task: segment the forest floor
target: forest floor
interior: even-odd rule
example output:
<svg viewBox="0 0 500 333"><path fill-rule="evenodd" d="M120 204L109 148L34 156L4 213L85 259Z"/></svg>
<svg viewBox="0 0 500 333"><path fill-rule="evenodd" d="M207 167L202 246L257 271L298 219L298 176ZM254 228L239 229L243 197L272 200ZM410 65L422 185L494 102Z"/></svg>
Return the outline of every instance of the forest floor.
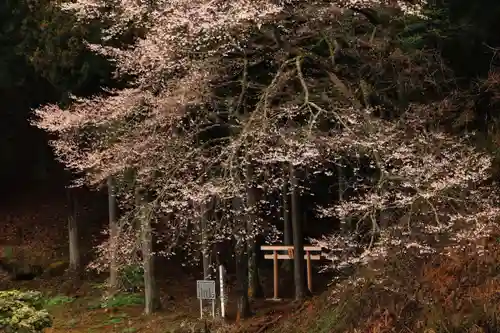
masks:
<svg viewBox="0 0 500 333"><path fill-rule="evenodd" d="M207 325L212 327L211 333L356 333L415 332L438 333L446 332L463 333L477 333L500 332L500 232L473 242L446 255L437 253L423 257L397 253L378 265L365 268L328 289L331 277L315 274L315 289L319 294L301 305L291 300L293 290L289 275L283 274L280 289L285 300L281 302L258 300L251 302L254 314L250 319L235 322L234 292L229 298L227 321L213 321L207 316ZM122 332L179 333L202 332L206 322L199 319L199 303L196 297L196 274L178 270L174 265L167 268L159 283L162 302L162 310L151 316L143 315L142 297L137 294L121 294L109 299L103 299L102 279L96 278L76 281L63 275L29 281L0 281L0 290L11 289L37 290L45 293L49 312L54 316L54 326L46 331L52 333L87 333ZM17 212L11 209L0 218L0 245L7 245L18 250L22 258L32 257L33 261L44 265L65 258L66 242L64 214L53 214L55 205L41 205L36 208L36 215L32 216L22 205ZM266 296L272 295L272 273L264 269L263 273ZM22 245L14 239L19 237L22 233Z"/></svg>
<svg viewBox="0 0 500 333"><path fill-rule="evenodd" d="M153 315L147 316L143 314L143 298L141 294L121 293L112 298L104 298L104 277L88 274L82 279L75 279L58 272L53 276L43 276L30 281L12 281L6 276L0 276L0 290L18 289L40 291L45 295L47 307L54 320L52 328L46 330L47 333L60 333L64 332L83 333L125 332L178 333L197 332L207 325L214 328L211 332L263 332L289 313L295 313L300 306L293 301L293 282L290 274L280 274L280 295L284 299L279 302L266 299L251 300L253 314L251 318L236 322L236 309L234 288L229 284L229 301L227 305L226 320L212 319L210 305L206 304L205 320L200 320L200 306L196 296L196 284L197 268L181 269L179 263L163 261L158 269L161 275L158 282L162 304L161 309ZM40 199L40 195L34 194L31 199L26 199L21 203L11 202L0 208L0 252L19 262L46 267L55 267L67 261L67 237L66 232L67 210L64 197ZM99 230L107 221L90 221L81 237L90 241L81 243L81 249L86 259L92 247L98 242ZM266 297L272 297L272 269L264 268L261 273ZM325 288L329 279L327 276L315 275L314 286L320 294ZM86 207L83 211L91 211L93 207Z"/></svg>
<svg viewBox="0 0 500 333"><path fill-rule="evenodd" d="M233 301L229 305L228 319L224 323L220 319L212 320L209 305L205 310L206 321L200 320L199 303L195 296L194 283L171 281L168 289L171 293L162 295L162 309L153 315L147 316L143 315L143 297L139 294L125 293L119 294L112 298L104 299L102 290L99 285L88 282L80 283L79 287L70 288L70 282L59 279L19 282L1 286L1 288L31 290L38 290L46 295L47 308L54 319L53 327L46 330L46 333L60 333L64 332L81 333L94 333L117 332L127 333L138 332L165 333L181 333L196 332L204 328L205 324L220 331L229 332L264 332L261 330L287 313L295 311L296 305L289 300L278 302L262 300L252 302L252 308L255 314L249 319L235 322Z"/></svg>

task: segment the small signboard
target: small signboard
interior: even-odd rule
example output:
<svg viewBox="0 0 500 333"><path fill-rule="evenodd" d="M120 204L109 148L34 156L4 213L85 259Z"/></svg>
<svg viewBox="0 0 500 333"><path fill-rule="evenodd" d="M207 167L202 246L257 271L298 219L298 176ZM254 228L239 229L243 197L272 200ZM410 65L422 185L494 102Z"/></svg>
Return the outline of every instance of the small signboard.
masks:
<svg viewBox="0 0 500 333"><path fill-rule="evenodd" d="M216 286L215 281L207 280L197 280L197 298L201 300L215 300L216 298Z"/></svg>

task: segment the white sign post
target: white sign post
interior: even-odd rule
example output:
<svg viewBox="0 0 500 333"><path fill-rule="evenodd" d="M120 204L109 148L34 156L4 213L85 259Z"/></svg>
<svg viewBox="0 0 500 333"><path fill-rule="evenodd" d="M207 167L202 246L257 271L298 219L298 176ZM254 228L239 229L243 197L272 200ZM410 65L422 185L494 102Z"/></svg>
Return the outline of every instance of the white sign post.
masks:
<svg viewBox="0 0 500 333"><path fill-rule="evenodd" d="M215 319L215 308L216 292L216 288L215 281L207 280L197 280L197 297L200 301L200 318L203 318L203 300L211 300L212 302L212 315Z"/></svg>
<svg viewBox="0 0 500 333"><path fill-rule="evenodd" d="M221 313L221 317L224 318L225 318L225 304L226 306L225 287L224 283L225 281L225 269L223 265L220 265L219 267L220 277L219 275L220 281L220 293Z"/></svg>

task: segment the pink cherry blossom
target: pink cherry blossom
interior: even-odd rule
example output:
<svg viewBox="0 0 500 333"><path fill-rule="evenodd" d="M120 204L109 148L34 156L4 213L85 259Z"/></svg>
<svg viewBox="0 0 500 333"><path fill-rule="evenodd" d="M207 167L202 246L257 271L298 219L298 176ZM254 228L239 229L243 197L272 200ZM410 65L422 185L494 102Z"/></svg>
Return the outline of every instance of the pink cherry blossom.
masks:
<svg viewBox="0 0 500 333"><path fill-rule="evenodd" d="M76 185L101 186L110 175L126 184L129 173L133 172L135 184L154 192L154 200L147 205L153 219L167 230L157 237L167 246L164 254L172 254L178 246L189 252L200 246L200 220L216 198L218 216L209 218L210 242L216 242L240 233L250 237L264 229L273 229L261 216L254 217L254 231L243 230L239 215L255 211L244 202L242 212L236 212L231 205L231 199L245 197L249 186L244 176L247 165L251 163L255 168L252 182L264 192L276 192L287 178L288 165L328 174L325 163L341 164L344 156L367 161L376 174L371 180L349 184L356 195L326 207L317 207L318 215L333 218L357 218L371 223L372 237L368 247L356 241L354 235L335 234L317 242L332 252L331 257L335 265L363 262L374 256L383 255L391 245L425 252L433 250L428 241L413 239L403 232L418 229L420 233L439 234L465 223L473 229L480 223L488 224L499 215L494 206L496 195L493 186L475 187L487 180L492 157L476 149L466 136L453 136L431 126L427 121L434 108L414 104L397 120L387 121L376 117L371 106L364 107L351 96L345 100L327 95L333 88L316 78L308 77L301 69L303 57L282 48L274 54L274 62L280 65L269 85L260 89L259 101L242 115L240 96L214 96L217 84L246 69L234 59L234 54L246 55L253 51L260 57L259 50L252 42L253 37L283 23L283 18L299 14L305 21L298 34L306 34L318 22L334 22L336 14L350 7L395 6L406 12L418 12L422 3L415 5L399 1L339 1L197 0L191 1L77 0L63 5L64 9L76 11L81 19L104 19L112 25L104 31L103 43L89 46L93 51L105 54L116 62L118 75L129 74L135 78L128 89L107 91L102 95L84 99L75 98L68 110L50 104L37 110L34 125L58 136L52 143L57 156L68 168L83 176ZM120 48L111 46L110 41L133 24L144 28L145 34L132 45ZM203 142L200 137L207 127L230 127L230 134ZM377 215L384 212L405 221L382 230ZM124 231L120 242L127 245L123 257L130 257L135 246L134 236ZM118 194L122 205L133 207L133 193L124 185ZM227 107L229 120L213 120L221 115L211 111ZM312 87L322 84L319 89L329 102L313 96ZM335 124L325 129L321 125L323 119ZM131 214L123 219L133 220L135 211L131 208ZM358 164L352 168L363 178Z"/></svg>

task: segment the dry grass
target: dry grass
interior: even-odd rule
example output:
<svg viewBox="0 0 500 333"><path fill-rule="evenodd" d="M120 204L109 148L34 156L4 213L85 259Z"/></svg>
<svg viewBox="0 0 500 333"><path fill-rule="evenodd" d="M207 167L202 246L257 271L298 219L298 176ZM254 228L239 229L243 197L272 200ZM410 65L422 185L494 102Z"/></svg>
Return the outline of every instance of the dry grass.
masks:
<svg viewBox="0 0 500 333"><path fill-rule="evenodd" d="M347 332L355 333L416 332L439 333L484 333L500 331L500 324L498 320L500 313L500 245L496 237L479 240L480 249L484 248L484 253L480 253L476 243L469 246L463 251L458 249L449 256L432 256L421 258L394 254L381 270L375 271L367 269L359 272L356 279L335 288L341 292L332 293L314 302L316 309L313 315L304 311L293 316L275 327L273 332L303 332L314 333Z"/></svg>

